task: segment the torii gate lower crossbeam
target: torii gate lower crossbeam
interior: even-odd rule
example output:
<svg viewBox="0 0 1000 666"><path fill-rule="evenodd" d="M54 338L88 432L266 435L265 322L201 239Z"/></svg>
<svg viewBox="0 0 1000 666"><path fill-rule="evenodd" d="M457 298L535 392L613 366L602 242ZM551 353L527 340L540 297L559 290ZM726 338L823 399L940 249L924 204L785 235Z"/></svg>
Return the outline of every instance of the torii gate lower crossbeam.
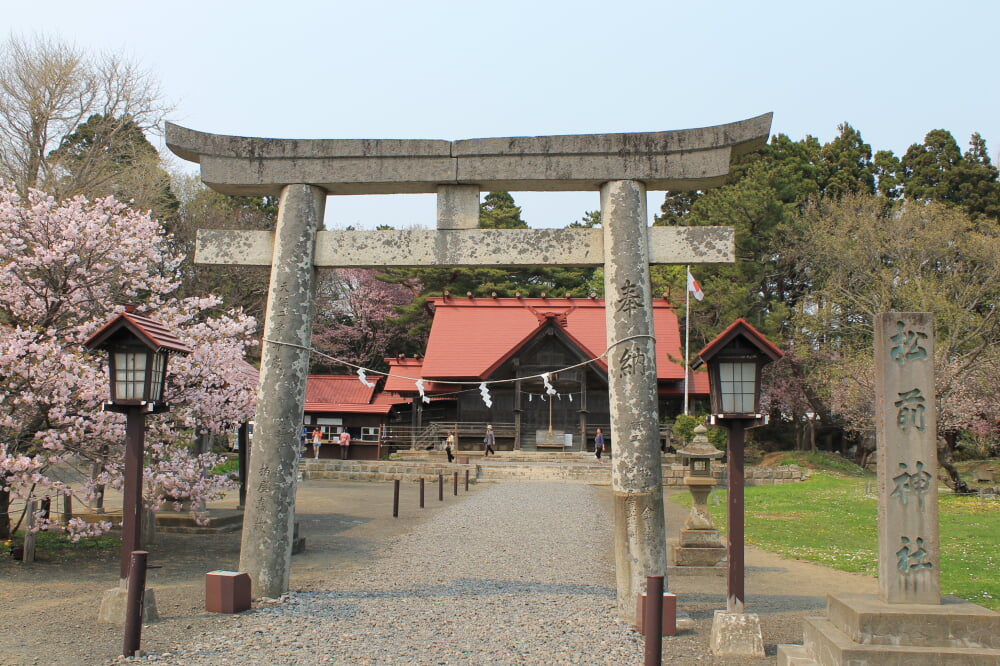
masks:
<svg viewBox="0 0 1000 666"><path fill-rule="evenodd" d="M298 435L303 411L311 331L316 266L604 265L609 361L612 430L617 454L612 465L619 616L634 623L637 599L647 575L665 575L666 553L661 471L658 444L657 393L649 263L732 262L734 254L732 232L729 228L651 229L646 226L645 189L691 189L721 185L733 157L764 144L770 125L770 115L712 128L661 133L473 140L468 142L374 141L290 141L206 135L168 124L167 144L181 157L202 163L202 180L225 193L281 195L276 232L200 232L197 258L200 262L271 264L272 272L267 310L255 434L239 568L251 575L255 596L278 596L289 588ZM602 230L476 230L481 189L536 190L601 190ZM327 194L413 192L438 192L437 231L321 232L324 204Z"/></svg>

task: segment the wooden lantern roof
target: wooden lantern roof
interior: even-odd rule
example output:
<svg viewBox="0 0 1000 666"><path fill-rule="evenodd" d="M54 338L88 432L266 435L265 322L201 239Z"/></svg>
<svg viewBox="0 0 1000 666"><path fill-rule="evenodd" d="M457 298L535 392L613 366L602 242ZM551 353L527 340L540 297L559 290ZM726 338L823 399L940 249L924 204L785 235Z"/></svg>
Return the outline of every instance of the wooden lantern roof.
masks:
<svg viewBox="0 0 1000 666"><path fill-rule="evenodd" d="M101 349L112 345L126 337L134 337L152 350L184 354L191 353L192 349L175 336L167 327L153 319L130 311L126 311L118 314L106 323L88 339L83 344L88 349Z"/></svg>
<svg viewBox="0 0 1000 666"><path fill-rule="evenodd" d="M723 350L735 343L750 347L758 352L770 362L777 361L785 354L741 317L728 327L700 351L691 365L692 369L697 369L711 360Z"/></svg>

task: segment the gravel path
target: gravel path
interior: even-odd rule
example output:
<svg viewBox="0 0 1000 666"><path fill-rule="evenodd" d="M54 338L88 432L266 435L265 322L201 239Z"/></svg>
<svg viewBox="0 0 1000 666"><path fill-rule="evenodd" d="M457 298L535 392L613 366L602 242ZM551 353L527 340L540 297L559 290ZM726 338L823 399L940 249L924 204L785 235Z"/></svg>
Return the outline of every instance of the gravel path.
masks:
<svg viewBox="0 0 1000 666"><path fill-rule="evenodd" d="M616 619L611 520L592 487L583 484L511 483L494 485L438 513L416 531L394 542L372 563L359 571L348 586L316 591L291 593L255 611L232 617L211 640L171 654L149 655L146 660L175 665L218 664L642 664L644 646L639 635ZM692 663L705 653L678 636L665 663Z"/></svg>

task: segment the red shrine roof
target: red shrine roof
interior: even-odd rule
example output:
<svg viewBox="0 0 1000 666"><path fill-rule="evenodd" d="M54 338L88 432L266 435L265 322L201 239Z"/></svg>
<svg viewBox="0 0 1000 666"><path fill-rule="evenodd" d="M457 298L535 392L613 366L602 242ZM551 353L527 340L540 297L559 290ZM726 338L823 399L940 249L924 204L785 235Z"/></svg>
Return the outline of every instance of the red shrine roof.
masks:
<svg viewBox="0 0 1000 666"><path fill-rule="evenodd" d="M384 359L389 363L389 376L386 380L383 390L387 392L402 393L416 393L415 380L423 378L423 358L408 358L400 356L400 357ZM428 394L435 392L455 391L455 386L437 383L425 379L424 388Z"/></svg>
<svg viewBox="0 0 1000 666"><path fill-rule="evenodd" d="M305 406L305 412L338 412L387 414L395 402L401 402L383 394L376 394L376 388L363 385L357 375L310 375L307 379ZM377 377L372 377L369 381L374 383Z"/></svg>
<svg viewBox="0 0 1000 666"><path fill-rule="evenodd" d="M555 325L589 358L597 358L607 350L604 300L587 298L468 298L441 297L430 299L435 311L425 357L421 359L389 358L390 374L412 378L428 378L424 386L427 392L454 390L454 386L435 384L430 381L485 380L524 345L547 326ZM673 305L664 299L655 299L653 305L657 371L660 382L675 383L683 394L682 342ZM385 390L413 394L413 381L392 376L387 379ZM708 395L708 381L704 373L695 373L692 385L692 393ZM602 369L607 370L607 361L603 359L596 362Z"/></svg>

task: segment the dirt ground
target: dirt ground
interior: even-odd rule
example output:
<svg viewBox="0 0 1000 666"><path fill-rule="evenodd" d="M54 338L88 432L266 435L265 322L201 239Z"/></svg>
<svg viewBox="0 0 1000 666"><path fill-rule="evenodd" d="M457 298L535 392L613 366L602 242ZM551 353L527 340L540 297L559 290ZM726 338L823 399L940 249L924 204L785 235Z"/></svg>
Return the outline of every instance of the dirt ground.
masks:
<svg viewBox="0 0 1000 666"><path fill-rule="evenodd" d="M26 664L83 665L112 663L122 652L123 628L96 621L102 593L118 585L117 551L103 557L74 562L71 566L42 561L26 565L7 559L0 564L0 664L14 666ZM297 493L297 517L307 551L293 557L290 587L298 591L336 583L369 562L391 538L418 528L426 518L467 494L460 486L458 498L447 485L443 502L439 502L435 486L427 486L426 509L419 509L416 484L404 485L399 518L392 518L392 483L301 481ZM155 592L160 619L143 627L141 647L145 653L162 654L199 639L232 618L204 611L204 573L218 569L233 570L238 567L240 536L237 532L218 535L159 534L156 543L148 547L150 564L163 566L149 571L148 584ZM822 614L826 593L848 591L873 593L878 590L875 579L837 572L747 548L747 611L760 613L768 658L738 663L772 664L777 643L801 643L802 616ZM678 606L694 620L693 632L708 645L713 610L726 608L725 576L669 575L668 588L678 595ZM685 509L666 501L668 536L684 522ZM237 501L229 498L212 506L233 509ZM601 488L602 496L610 503L610 490ZM479 492L474 484L469 493Z"/></svg>
<svg viewBox="0 0 1000 666"><path fill-rule="evenodd" d="M8 559L0 562L0 665L36 664L76 666L111 663L122 652L123 628L96 621L103 592L118 585L118 551L104 557L75 561L70 566L41 561L26 565ZM306 551L293 557L290 587L301 591L348 576L378 554L379 547L395 536L413 529L436 511L467 494L461 486L457 499L446 486L444 502L437 501L437 488L427 485L425 509L419 509L415 487L405 488L399 518L392 518L392 484L348 483L301 481L297 491L297 517L301 537L306 537ZM149 564L163 567L148 570L147 586L154 590L161 620L143 627L141 649L152 654L167 652L209 632L226 617L204 611L204 576L207 571L238 569L240 532L208 535L157 534L156 543L148 546ZM235 498L213 503L212 508L236 508ZM474 484L469 493L478 491Z"/></svg>

